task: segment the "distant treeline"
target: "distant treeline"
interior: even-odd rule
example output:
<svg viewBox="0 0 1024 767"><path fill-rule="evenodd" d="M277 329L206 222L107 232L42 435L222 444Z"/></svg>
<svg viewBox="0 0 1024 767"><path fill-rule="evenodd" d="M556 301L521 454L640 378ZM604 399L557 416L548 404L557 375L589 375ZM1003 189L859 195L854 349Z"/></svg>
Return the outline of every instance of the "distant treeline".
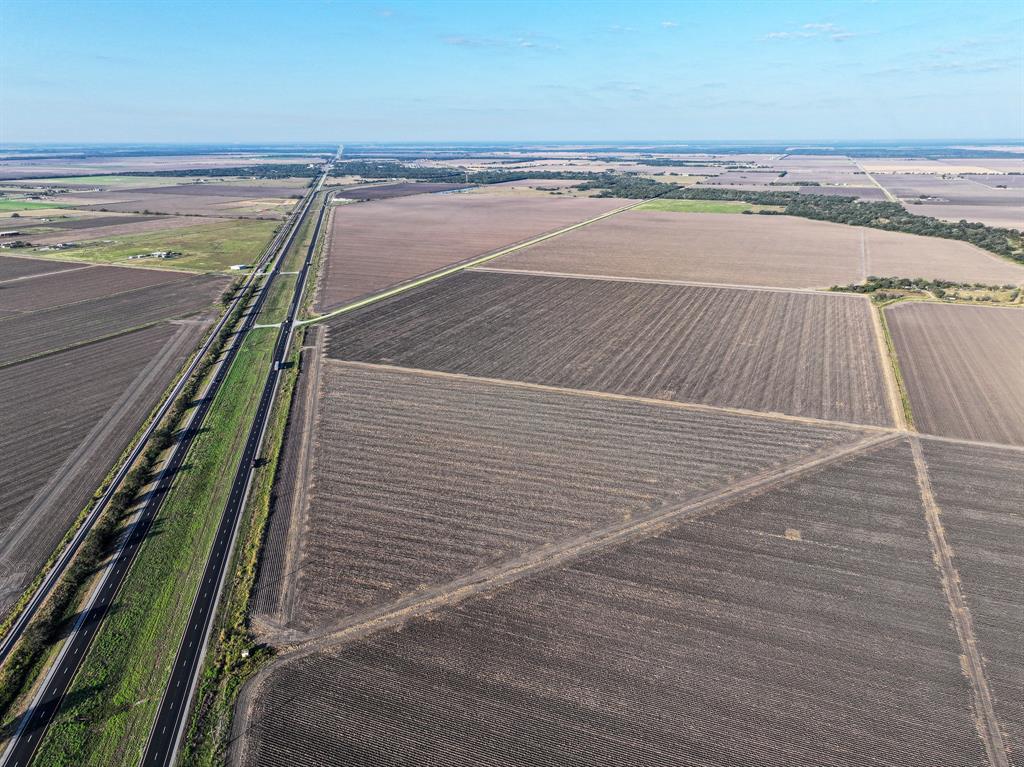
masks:
<svg viewBox="0 0 1024 767"><path fill-rule="evenodd" d="M320 173L319 164L312 167L305 163L297 164L265 164L246 166L210 168L202 168L182 170L141 171L119 172L115 175L125 176L187 177L252 176L265 179L276 179L294 177L315 177Z"/></svg>
<svg viewBox="0 0 1024 767"><path fill-rule="evenodd" d="M611 174L600 174L589 172L557 171L505 170L472 171L464 168L410 166L399 162L363 160L353 160L336 163L334 171L335 175L356 175L369 179L404 178L423 181L442 182L463 182L475 184L489 184L528 179L544 179L595 180L602 179L609 181L616 177Z"/></svg>
<svg viewBox="0 0 1024 767"><path fill-rule="evenodd" d="M899 204L891 202L859 202L855 197L806 194L773 190L755 191L705 187L684 187L636 177L617 177L611 184L595 181L584 184L580 188L603 189L602 197L685 199L735 201L782 207L780 211L760 211L758 215L789 215L830 222L964 241L994 253L1024 262L1021 232L966 221L950 222L909 212Z"/></svg>

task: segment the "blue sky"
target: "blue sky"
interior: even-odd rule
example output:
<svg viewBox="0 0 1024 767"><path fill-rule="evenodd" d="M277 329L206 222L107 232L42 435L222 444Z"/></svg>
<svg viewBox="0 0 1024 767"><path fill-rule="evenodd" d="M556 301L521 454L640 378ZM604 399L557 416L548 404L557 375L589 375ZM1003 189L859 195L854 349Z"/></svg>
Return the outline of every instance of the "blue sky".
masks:
<svg viewBox="0 0 1024 767"><path fill-rule="evenodd" d="M1019 138L1024 132L1024 6L1019 2L566 2L117 2L1 0L0 11L0 141L292 141L724 139Z"/></svg>

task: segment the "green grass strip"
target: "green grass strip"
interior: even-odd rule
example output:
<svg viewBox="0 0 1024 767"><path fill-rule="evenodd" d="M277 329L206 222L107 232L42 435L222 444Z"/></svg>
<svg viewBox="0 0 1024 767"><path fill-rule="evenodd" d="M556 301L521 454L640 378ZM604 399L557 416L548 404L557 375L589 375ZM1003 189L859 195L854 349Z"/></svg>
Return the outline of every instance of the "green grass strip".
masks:
<svg viewBox="0 0 1024 767"><path fill-rule="evenodd" d="M35 763L50 765L136 766L139 762L189 614L230 489L273 353L276 330L255 330L245 340L208 415L202 432L196 439L142 549L69 690L67 698L41 744Z"/></svg>

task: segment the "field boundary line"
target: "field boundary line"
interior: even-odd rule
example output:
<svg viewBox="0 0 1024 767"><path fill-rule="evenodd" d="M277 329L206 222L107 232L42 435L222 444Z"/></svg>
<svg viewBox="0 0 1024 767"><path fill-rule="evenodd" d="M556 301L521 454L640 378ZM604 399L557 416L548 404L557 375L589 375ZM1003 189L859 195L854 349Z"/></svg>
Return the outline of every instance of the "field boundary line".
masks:
<svg viewBox="0 0 1024 767"><path fill-rule="evenodd" d="M517 251L605 219L636 207L649 200L644 199L620 207L591 218L510 246L496 252L478 256L362 298L321 315L296 322L296 325L305 325L323 321L355 310L466 270Z"/></svg>
<svg viewBox="0 0 1024 767"><path fill-rule="evenodd" d="M919 432L915 432L915 436L921 439L972 447L1007 450L1017 452L1024 452L1024 446L1014 444L972 440L962 438L931 434Z"/></svg>
<svg viewBox="0 0 1024 767"><path fill-rule="evenodd" d="M900 200L880 183L871 173L867 171L859 161L853 160L859 170L877 187L882 191L888 201L899 204Z"/></svg>
<svg viewBox="0 0 1024 767"><path fill-rule="evenodd" d="M49 350L5 363L0 363L0 370L2 370L65 352L71 351L143 330L162 323L184 318L186 317L166 317L157 320L95 338L90 339L61 348Z"/></svg>
<svg viewBox="0 0 1024 767"><path fill-rule="evenodd" d="M87 263L84 265L75 267L68 269L58 269L36 274L25 275L4 280L0 280L0 285L9 285L10 283L21 282L57 274L65 274L92 268L95 268L99 264ZM41 261L45 261L45 259L35 259Z"/></svg>
<svg viewBox="0 0 1024 767"><path fill-rule="evenodd" d="M892 416L897 428L906 431L914 430L913 416L909 396L902 378L894 343L884 315L884 308L874 305L871 299L865 296L868 302L883 374Z"/></svg>
<svg viewBox="0 0 1024 767"><path fill-rule="evenodd" d="M729 283L721 283L621 276L598 274L587 274L504 268L484 266L471 268L475 272L481 272L542 277L555 277L604 281L667 285L671 286L702 287L763 292L802 293L807 294L856 296L857 294L830 290L823 288L808 288L765 286Z"/></svg>
<svg viewBox="0 0 1024 767"><path fill-rule="evenodd" d="M16 515L12 524L14 531L0 548L0 560L9 555L11 549L21 546L25 536L36 533L28 523L31 518L44 512L54 495L62 491L80 476L80 465L89 459L96 443L108 438L113 430L127 417L125 408L131 408L147 391L161 372L189 342L192 334L187 327L180 326L172 335L108 408L86 436L80 441L43 487L39 489L26 506Z"/></svg>
<svg viewBox="0 0 1024 767"><path fill-rule="evenodd" d="M903 438L902 434L889 432L805 455L788 464L754 474L734 484L625 522L591 531L571 539L541 547L524 555L466 575L425 591L347 616L340 622L279 655L246 682L239 694L228 759L228 763L244 763L245 733L259 723L250 721L254 694L267 679L271 670L288 663L399 626L407 620L447 607L596 552L640 538L649 538L683 523L712 514L735 503L866 451L878 448Z"/></svg>
<svg viewBox="0 0 1024 767"><path fill-rule="evenodd" d="M94 301L105 301L113 298L154 288L171 287L173 283L145 285L109 293L100 296L96 296L25 311L14 310L19 318L27 317L49 311L76 306ZM185 279L202 275L186 274ZM99 264L93 264L94 267L103 266ZM172 270L162 270L167 274ZM64 273L60 271L49 275ZM78 270L63 270L72 272Z"/></svg>
<svg viewBox="0 0 1024 767"><path fill-rule="evenodd" d="M417 375L479 383L552 393L637 403L693 411L798 423L815 426L877 432L889 432L900 431L890 426L886 426L838 421L766 411L760 411L701 403L659 399L641 396L528 382L511 379L500 379L467 374L353 360L335 359L328 357L326 362L368 369L410 373Z"/></svg>
<svg viewBox="0 0 1024 767"><path fill-rule="evenodd" d="M921 499L935 562L965 661L965 670L970 680L974 699L976 723L979 735L983 741L991 767L1009 767L1009 759L996 714L984 667L973 626L973 621L954 560L954 553L946 538L940 515L941 511L934 496L927 465L919 440L913 434L910 439Z"/></svg>

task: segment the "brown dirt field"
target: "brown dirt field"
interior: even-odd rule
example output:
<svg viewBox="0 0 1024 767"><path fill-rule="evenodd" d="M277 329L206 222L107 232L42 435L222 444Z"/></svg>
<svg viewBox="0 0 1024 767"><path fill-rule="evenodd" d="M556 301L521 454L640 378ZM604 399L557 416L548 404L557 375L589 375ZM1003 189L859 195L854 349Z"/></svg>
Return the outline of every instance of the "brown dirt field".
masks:
<svg viewBox="0 0 1024 767"><path fill-rule="evenodd" d="M651 537L596 553L359 641L278 664L257 689L253 714L240 723L246 765L544 765L812 766L926 767L983 764L986 755L972 722L970 689L961 672L958 644L934 566L908 447L905 442L855 458ZM786 530L800 530L800 541L786 537Z"/></svg>
<svg viewBox="0 0 1024 767"><path fill-rule="evenodd" d="M187 275L167 271L109 266L96 266L90 268L58 272L7 284L0 284L0 310L24 312L30 312L114 295L147 287L177 283L188 279Z"/></svg>
<svg viewBox="0 0 1024 767"><path fill-rule="evenodd" d="M0 610L5 610L15 601L103 479L199 339L205 325L198 323L164 324L0 370L0 447Z"/></svg>
<svg viewBox="0 0 1024 767"><path fill-rule="evenodd" d="M823 288L860 281L867 275L940 278L958 281L1012 283L1024 282L1023 268L961 242L903 234L783 216L744 215L724 217L714 214L632 210L498 259L490 265L499 268L729 284L803 288Z"/></svg>
<svg viewBox="0 0 1024 767"><path fill-rule="evenodd" d="M252 612L255 619L279 624L290 608L284 609L291 596L291 587L296 579L295 570L299 565L296 555L303 536L308 508L308 489L313 482L312 465L313 443L318 406L321 354L311 331L306 338L315 345L302 351L300 375L290 410L276 479L272 490L266 536L261 552L255 592L252 601Z"/></svg>
<svg viewBox="0 0 1024 767"><path fill-rule="evenodd" d="M469 185L453 183L406 182L393 184L377 185L362 185L341 189L336 194L336 198L356 199L365 201L387 199L419 194L451 191L460 189L469 188Z"/></svg>
<svg viewBox="0 0 1024 767"><path fill-rule="evenodd" d="M971 222L979 222L990 226L1015 229L1024 231L1024 205L1015 206L1001 205L975 205L953 203L949 204L905 204L906 209L915 214L933 217L954 222L965 220Z"/></svg>
<svg viewBox="0 0 1024 767"><path fill-rule="evenodd" d="M236 199L213 195L203 196L196 194L153 194L128 200L123 194L118 201L102 202L87 206L83 200L73 203L88 209L102 209L114 211L144 213L146 211L176 216L261 217L269 218L282 217L296 200L273 198Z"/></svg>
<svg viewBox="0 0 1024 767"><path fill-rule="evenodd" d="M1024 473L1024 454L1018 451L977 447L922 440L931 479L946 535L954 551L960 582L970 609L978 641L986 662L986 672L994 700L994 707L1011 752L1016 756L1024 754L1024 707L1020 694L1024 684L1024 613L1020 597L1020 586L1024 579L1020 542L1024 539L1024 493L1020 481Z"/></svg>
<svg viewBox="0 0 1024 767"><path fill-rule="evenodd" d="M297 194L302 195L305 189L301 186L291 185L253 184L241 182L230 182L226 183L197 183L133 189L131 194L143 197L162 194L178 196L225 197L239 200L272 198L276 197L289 198Z"/></svg>
<svg viewBox="0 0 1024 767"><path fill-rule="evenodd" d="M284 623L299 631L315 631L354 611L388 602L549 543L683 501L788 461L863 437L863 431L676 408L655 404L506 386L464 379L446 379L408 371L364 367L325 359L321 378L314 453L314 477L294 588L295 602L285 607Z"/></svg>
<svg viewBox="0 0 1024 767"><path fill-rule="evenodd" d="M528 276L482 272L466 272L329 321L329 357L592 390L868 424L891 424L868 301L853 296L774 291L754 291L635 282Z"/></svg>
<svg viewBox="0 0 1024 767"><path fill-rule="evenodd" d="M973 440L1024 445L1024 408L1020 405L1024 387L1024 312L1012 309L906 302L885 308L887 321L893 337L902 374L908 390L915 424L922 432Z"/></svg>
<svg viewBox="0 0 1024 767"><path fill-rule="evenodd" d="M91 341L159 321L179 318L209 309L228 284L227 277L191 276L168 283L146 287L108 297L100 297L78 303L0 318L0 335L5 339L0 349L0 366L70 346ZM90 270L83 270L72 274L87 274Z"/></svg>
<svg viewBox="0 0 1024 767"><path fill-rule="evenodd" d="M62 271L68 269L74 269L82 265L72 262L65 262L0 255L0 283Z"/></svg>
<svg viewBox="0 0 1024 767"><path fill-rule="evenodd" d="M333 208L328 231L323 273L318 292L319 308L328 309L453 263L468 259L595 216L621 206L623 200L563 199L548 196L513 199L489 195L454 194L450 195L421 195Z"/></svg>
<svg viewBox="0 0 1024 767"><path fill-rule="evenodd" d="M158 216L122 215L101 215L88 218L76 218L33 223L27 231L30 235L37 230L42 230L41 234L49 230L60 230L66 233L82 229L138 223L162 219Z"/></svg>
<svg viewBox="0 0 1024 767"><path fill-rule="evenodd" d="M71 241L78 242L112 238L121 236L143 234L150 232L172 230L227 221L227 217L219 219L206 217L163 215L165 216L148 217L140 216L138 221L105 225L101 223L104 219L94 219L95 225L90 221L88 225L76 227L71 231L64 229L60 231L40 234L28 233L27 239L34 245L45 245Z"/></svg>

